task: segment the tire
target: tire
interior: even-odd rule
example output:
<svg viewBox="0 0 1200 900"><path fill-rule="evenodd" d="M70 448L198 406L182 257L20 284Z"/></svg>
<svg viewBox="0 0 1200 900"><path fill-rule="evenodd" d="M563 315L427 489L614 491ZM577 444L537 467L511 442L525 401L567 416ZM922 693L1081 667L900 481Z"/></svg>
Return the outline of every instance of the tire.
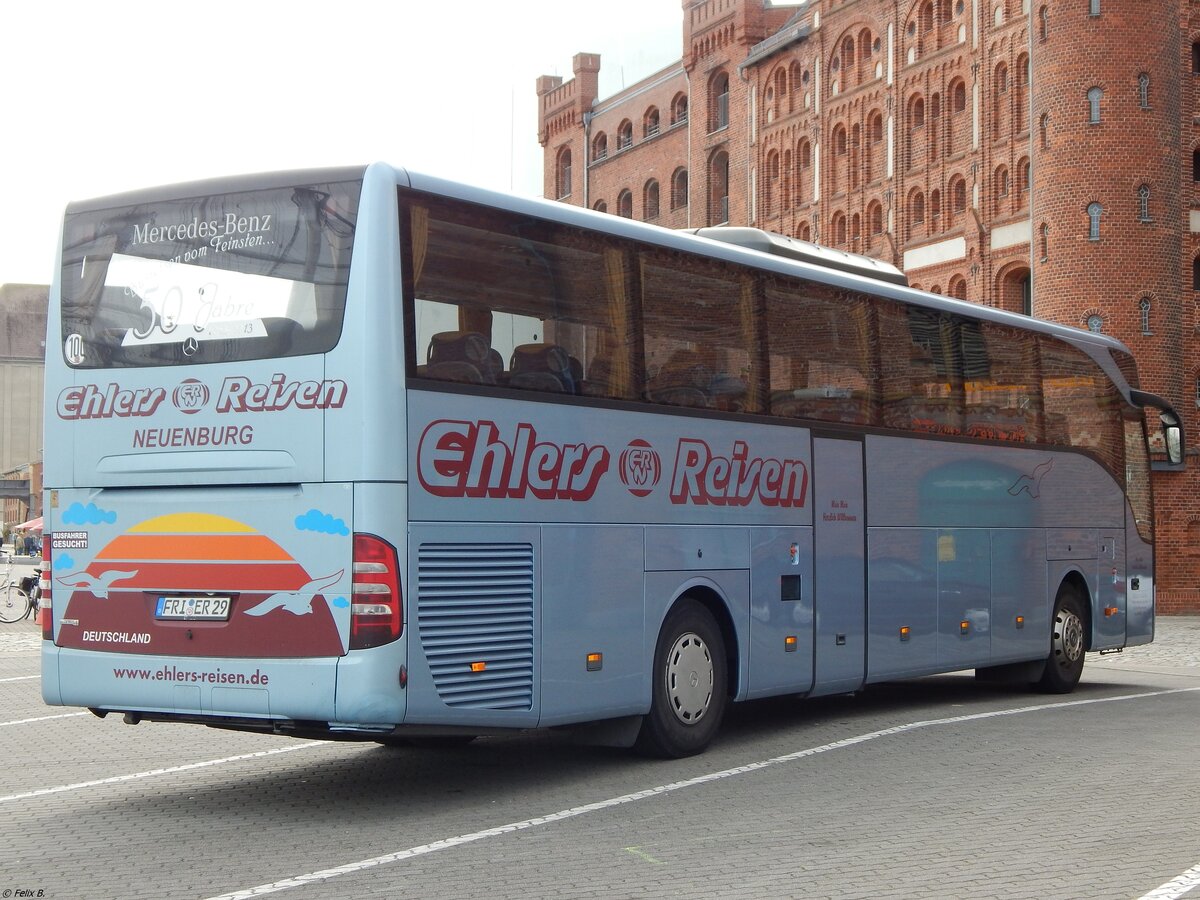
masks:
<svg viewBox="0 0 1200 900"><path fill-rule="evenodd" d="M644 755L662 758L680 758L697 754L705 750L717 732L728 704L728 676L724 642L713 616L701 604L688 600L678 605L667 617L659 634L652 671L652 697L650 712L645 716L635 744L636 750Z"/></svg>
<svg viewBox="0 0 1200 900"><path fill-rule="evenodd" d="M1056 598L1051 628L1051 647L1038 688L1045 693L1070 693L1079 682L1083 670L1086 645L1084 604L1075 588L1064 584L1060 589Z"/></svg>
<svg viewBox="0 0 1200 900"><path fill-rule="evenodd" d="M14 623L25 618L29 611L29 597L14 584L9 584L0 589L0 623Z"/></svg>

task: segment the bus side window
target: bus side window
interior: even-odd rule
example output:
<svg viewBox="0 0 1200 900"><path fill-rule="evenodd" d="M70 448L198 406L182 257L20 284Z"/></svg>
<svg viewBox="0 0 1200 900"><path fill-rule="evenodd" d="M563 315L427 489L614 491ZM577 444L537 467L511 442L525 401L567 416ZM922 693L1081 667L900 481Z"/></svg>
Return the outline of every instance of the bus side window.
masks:
<svg viewBox="0 0 1200 900"><path fill-rule="evenodd" d="M559 345L544 343L527 343L514 348L510 364L508 383L510 387L522 389L573 394L577 392L575 369L579 364Z"/></svg>

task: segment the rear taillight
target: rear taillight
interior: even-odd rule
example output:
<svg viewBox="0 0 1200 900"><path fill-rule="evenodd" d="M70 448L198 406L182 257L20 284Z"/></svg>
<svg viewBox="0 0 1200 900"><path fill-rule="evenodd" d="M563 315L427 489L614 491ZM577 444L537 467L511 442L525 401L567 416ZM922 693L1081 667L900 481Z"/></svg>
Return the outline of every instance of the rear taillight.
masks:
<svg viewBox="0 0 1200 900"><path fill-rule="evenodd" d="M354 534L350 650L380 646L398 639L403 631L402 595L400 586L398 553L391 544L375 536L367 534Z"/></svg>
<svg viewBox="0 0 1200 900"><path fill-rule="evenodd" d="M53 640L52 602L51 589L51 558L52 552L50 540L44 538L42 550L42 566L39 584L39 602L42 636L43 640Z"/></svg>

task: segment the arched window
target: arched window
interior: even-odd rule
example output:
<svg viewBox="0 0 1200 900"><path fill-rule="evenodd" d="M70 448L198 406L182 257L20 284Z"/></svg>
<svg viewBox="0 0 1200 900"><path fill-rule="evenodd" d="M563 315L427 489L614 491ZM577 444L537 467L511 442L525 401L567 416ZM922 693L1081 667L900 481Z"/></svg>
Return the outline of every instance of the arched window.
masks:
<svg viewBox="0 0 1200 900"><path fill-rule="evenodd" d="M651 179L644 185L644 197L643 201L644 219L649 220L657 218L660 212L660 192L658 180Z"/></svg>
<svg viewBox="0 0 1200 900"><path fill-rule="evenodd" d="M672 177L671 209L678 209L687 205L688 201L688 173L686 168L680 167L675 170Z"/></svg>
<svg viewBox="0 0 1200 900"><path fill-rule="evenodd" d="M617 212L620 217L633 218L632 193L627 189L623 189L618 196L618 208Z"/></svg>
<svg viewBox="0 0 1200 900"><path fill-rule="evenodd" d="M1042 149L1046 150L1050 148L1049 135L1049 113L1043 113L1039 122L1039 127Z"/></svg>
<svg viewBox="0 0 1200 900"><path fill-rule="evenodd" d="M1151 335L1152 333L1150 322L1151 306L1151 299L1144 297L1139 302L1139 317L1142 335Z"/></svg>
<svg viewBox="0 0 1200 900"><path fill-rule="evenodd" d="M834 214L832 224L832 230L834 238L834 244L838 246L842 246L846 244L847 237L846 222L846 218L843 213L839 212Z"/></svg>
<svg viewBox="0 0 1200 900"><path fill-rule="evenodd" d="M592 156L593 160L601 160L606 158L608 154L608 148L607 137L604 132L600 132L593 138L592 149Z"/></svg>
<svg viewBox="0 0 1200 900"><path fill-rule="evenodd" d="M1144 72L1138 75L1138 103L1141 108L1146 109L1150 109L1150 75Z"/></svg>
<svg viewBox="0 0 1200 900"><path fill-rule="evenodd" d="M965 82L961 80L956 80L951 87L951 111L956 114L965 111L966 107L966 95Z"/></svg>
<svg viewBox="0 0 1200 900"><path fill-rule="evenodd" d="M951 186L953 208L955 215L965 212L967 205L967 199L965 179L958 177L952 181Z"/></svg>
<svg viewBox="0 0 1200 900"><path fill-rule="evenodd" d="M1103 90L1098 87L1092 87L1087 92L1089 124L1098 124L1101 120L1101 102L1103 95Z"/></svg>
<svg viewBox="0 0 1200 900"><path fill-rule="evenodd" d="M800 164L803 168L807 168L811 166L811 145L808 140L804 140L800 146L799 152Z"/></svg>
<svg viewBox="0 0 1200 900"><path fill-rule="evenodd" d="M1150 199L1151 191L1148 185L1143 184L1139 186L1137 193L1139 216L1139 222L1151 222L1150 209Z"/></svg>
<svg viewBox="0 0 1200 900"><path fill-rule="evenodd" d="M643 129L644 137L651 137L657 135L660 131L660 116L657 107L652 107L646 111L643 120Z"/></svg>
<svg viewBox="0 0 1200 900"><path fill-rule="evenodd" d="M710 133L725 128L729 125L729 77L727 73L719 71L709 80L709 118L708 129Z"/></svg>
<svg viewBox="0 0 1200 900"><path fill-rule="evenodd" d="M845 155L847 151L847 134L845 128L840 124L835 127L833 134L833 142L836 155Z"/></svg>
<svg viewBox="0 0 1200 900"><path fill-rule="evenodd" d="M1042 223L1040 229L1041 251L1041 261L1046 262L1048 259L1048 241L1049 227L1047 223Z"/></svg>
<svg viewBox="0 0 1200 900"><path fill-rule="evenodd" d="M1048 7L1044 5L1039 9L1040 31L1040 37L1041 41L1047 41L1049 33L1049 14Z"/></svg>
<svg viewBox="0 0 1200 900"><path fill-rule="evenodd" d="M572 180L572 155L569 147L564 147L559 150L556 161L556 197L562 199L570 196Z"/></svg>
<svg viewBox="0 0 1200 900"><path fill-rule="evenodd" d="M719 151L710 158L708 169L708 186L709 208L708 224L715 225L727 222L729 218L729 160L728 153L724 151Z"/></svg>
<svg viewBox="0 0 1200 900"><path fill-rule="evenodd" d="M676 95L672 103L672 117L671 122L672 126L686 122L688 119L688 99L685 94L681 93Z"/></svg>
<svg viewBox="0 0 1200 900"><path fill-rule="evenodd" d="M879 235L883 234L883 213L882 206L878 201L874 201L869 205L867 213L868 229L870 235Z"/></svg>
<svg viewBox="0 0 1200 900"><path fill-rule="evenodd" d="M859 214L855 213L851 218L850 235L850 240L853 245L857 245L861 239L861 218Z"/></svg>
<svg viewBox="0 0 1200 900"><path fill-rule="evenodd" d="M763 186L763 215L768 218L775 214L775 201L778 191L780 172L780 163L778 151L772 150L768 155L766 162L766 175Z"/></svg>
<svg viewBox="0 0 1200 900"><path fill-rule="evenodd" d="M913 193L910 197L909 206L909 217L910 223L912 226L923 224L925 220L925 206L923 194L918 190Z"/></svg>
<svg viewBox="0 0 1200 900"><path fill-rule="evenodd" d="M598 212L607 213L607 206L606 202L602 200L597 200L592 208Z"/></svg>
<svg viewBox="0 0 1200 900"><path fill-rule="evenodd" d="M633 125L629 120L624 120L618 127L618 151L625 150L632 146Z"/></svg>
<svg viewBox="0 0 1200 900"><path fill-rule="evenodd" d="M913 98L910 103L909 114L909 122L911 127L916 128L924 125L924 102L922 98L918 96Z"/></svg>
<svg viewBox="0 0 1200 900"><path fill-rule="evenodd" d="M1087 207L1087 213L1089 220L1089 227L1088 238L1092 241L1100 241L1100 230L1102 207L1100 203L1096 202L1092 202Z"/></svg>
<svg viewBox="0 0 1200 900"><path fill-rule="evenodd" d="M1000 166L995 173L994 183L995 205L995 214L999 216L1003 212L1006 200L1009 194L1009 172L1005 166Z"/></svg>
<svg viewBox="0 0 1200 900"><path fill-rule="evenodd" d="M1085 323L1087 330L1097 334L1102 333L1103 327L1103 317L1096 312L1087 316Z"/></svg>
<svg viewBox="0 0 1200 900"><path fill-rule="evenodd" d="M947 291L948 295L963 300L967 300L967 287L965 278L959 274L951 278Z"/></svg>

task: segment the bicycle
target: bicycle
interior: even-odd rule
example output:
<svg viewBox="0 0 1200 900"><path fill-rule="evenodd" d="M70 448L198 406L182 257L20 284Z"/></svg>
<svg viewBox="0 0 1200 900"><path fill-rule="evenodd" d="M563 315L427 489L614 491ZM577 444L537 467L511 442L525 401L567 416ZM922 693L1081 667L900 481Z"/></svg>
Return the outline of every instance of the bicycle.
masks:
<svg viewBox="0 0 1200 900"><path fill-rule="evenodd" d="M3 579L0 585L0 623L13 623L23 620L29 615L33 608L30 597L26 591L21 588L20 583L12 579L12 556L4 556L4 564Z"/></svg>

